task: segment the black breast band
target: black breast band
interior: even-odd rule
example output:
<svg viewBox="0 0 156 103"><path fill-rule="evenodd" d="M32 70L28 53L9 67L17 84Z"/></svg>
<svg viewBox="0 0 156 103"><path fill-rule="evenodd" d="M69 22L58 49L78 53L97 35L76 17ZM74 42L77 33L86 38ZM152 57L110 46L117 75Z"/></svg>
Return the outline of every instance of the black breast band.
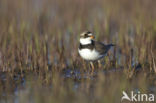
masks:
<svg viewBox="0 0 156 103"><path fill-rule="evenodd" d="M79 48L80 50L83 49L89 49L93 50L94 48L94 44L95 44L93 40L92 39L91 44L82 45L80 42Z"/></svg>

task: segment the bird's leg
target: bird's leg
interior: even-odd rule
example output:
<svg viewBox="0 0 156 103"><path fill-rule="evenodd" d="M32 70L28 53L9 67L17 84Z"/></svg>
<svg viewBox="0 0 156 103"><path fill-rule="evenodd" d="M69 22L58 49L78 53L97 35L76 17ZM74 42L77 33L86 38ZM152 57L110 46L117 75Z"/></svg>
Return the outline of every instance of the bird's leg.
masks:
<svg viewBox="0 0 156 103"><path fill-rule="evenodd" d="M102 61L98 60L98 67L101 68L102 67L101 62Z"/></svg>
<svg viewBox="0 0 156 103"><path fill-rule="evenodd" d="M92 70L92 74L94 71L94 66L93 62L90 62L90 63Z"/></svg>

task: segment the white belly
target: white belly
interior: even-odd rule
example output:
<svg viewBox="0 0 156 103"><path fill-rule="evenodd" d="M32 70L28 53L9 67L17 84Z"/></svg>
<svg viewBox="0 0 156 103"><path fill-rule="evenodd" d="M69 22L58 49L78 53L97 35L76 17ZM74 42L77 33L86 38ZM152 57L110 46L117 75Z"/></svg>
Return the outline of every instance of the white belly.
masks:
<svg viewBox="0 0 156 103"><path fill-rule="evenodd" d="M95 50L85 49L80 49L82 50L78 50L81 57L86 60L92 61L97 60L103 57L105 55L101 55L94 49Z"/></svg>

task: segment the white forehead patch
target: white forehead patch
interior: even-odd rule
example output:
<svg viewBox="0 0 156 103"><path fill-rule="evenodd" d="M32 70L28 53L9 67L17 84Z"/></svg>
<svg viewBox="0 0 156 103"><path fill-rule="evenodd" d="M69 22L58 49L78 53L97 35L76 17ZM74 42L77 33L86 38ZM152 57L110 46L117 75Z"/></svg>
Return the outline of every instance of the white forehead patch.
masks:
<svg viewBox="0 0 156 103"><path fill-rule="evenodd" d="M91 36L94 34L90 33L87 35Z"/></svg>

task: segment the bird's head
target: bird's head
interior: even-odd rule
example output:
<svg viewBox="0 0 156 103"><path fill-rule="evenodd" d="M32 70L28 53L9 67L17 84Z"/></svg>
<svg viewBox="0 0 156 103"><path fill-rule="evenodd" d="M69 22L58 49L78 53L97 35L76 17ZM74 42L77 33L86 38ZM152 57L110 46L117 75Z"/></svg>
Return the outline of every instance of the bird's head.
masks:
<svg viewBox="0 0 156 103"><path fill-rule="evenodd" d="M89 31L86 31L80 34L80 43L85 45L86 44L91 44L92 40L94 40L95 37L94 37L93 33Z"/></svg>

